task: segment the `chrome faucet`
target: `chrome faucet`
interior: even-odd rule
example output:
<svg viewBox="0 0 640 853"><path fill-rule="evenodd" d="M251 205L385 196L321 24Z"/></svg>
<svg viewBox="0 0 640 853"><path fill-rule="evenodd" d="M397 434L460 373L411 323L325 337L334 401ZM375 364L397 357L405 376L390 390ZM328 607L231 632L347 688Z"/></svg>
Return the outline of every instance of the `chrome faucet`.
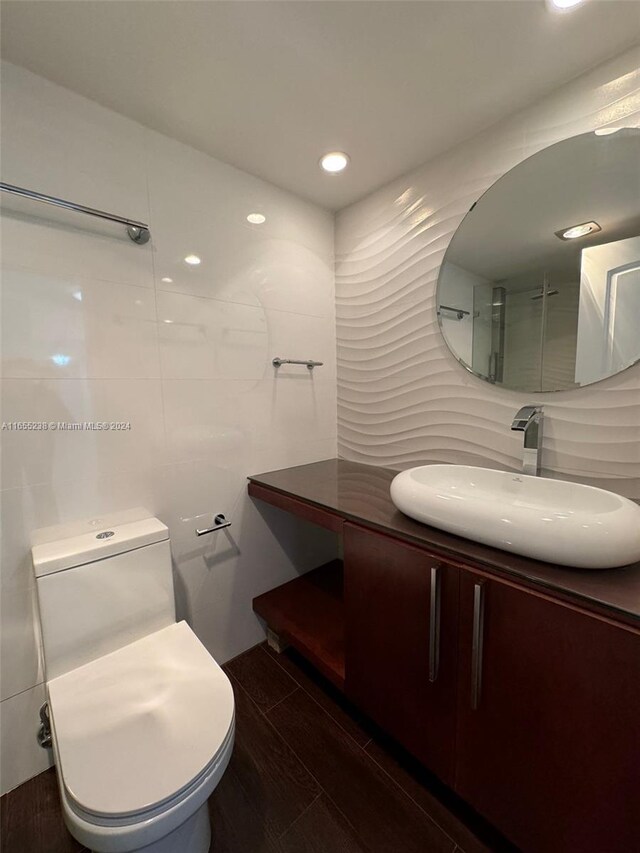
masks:
<svg viewBox="0 0 640 853"><path fill-rule="evenodd" d="M524 432L523 461L523 474L537 476L540 472L540 462L542 435L543 406L528 405L521 408L515 416L511 425L512 430Z"/></svg>

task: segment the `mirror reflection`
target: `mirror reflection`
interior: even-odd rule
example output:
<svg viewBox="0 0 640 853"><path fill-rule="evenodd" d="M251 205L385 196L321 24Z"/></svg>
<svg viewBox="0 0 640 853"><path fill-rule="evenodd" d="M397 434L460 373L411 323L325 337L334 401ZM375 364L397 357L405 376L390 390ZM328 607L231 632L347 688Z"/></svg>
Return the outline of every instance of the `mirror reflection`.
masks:
<svg viewBox="0 0 640 853"><path fill-rule="evenodd" d="M553 145L518 165L493 185L471 209L453 237L440 271L437 294L438 318L444 338L456 358L478 376L490 382L521 391L565 390L596 382L627 368L640 358L640 129L625 128L612 132L587 133Z"/></svg>

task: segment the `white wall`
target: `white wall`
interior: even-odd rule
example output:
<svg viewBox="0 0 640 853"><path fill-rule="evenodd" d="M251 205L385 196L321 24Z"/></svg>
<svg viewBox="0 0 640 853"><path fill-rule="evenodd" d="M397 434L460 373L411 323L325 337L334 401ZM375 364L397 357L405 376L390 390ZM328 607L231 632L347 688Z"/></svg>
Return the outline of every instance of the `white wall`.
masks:
<svg viewBox="0 0 640 853"><path fill-rule="evenodd" d="M514 413L521 405L537 400L545 405L543 466L547 473L589 481L640 497L640 365L588 388L550 394L521 394L491 386L465 371L448 351L437 326L435 295L439 267L452 236L469 208L492 183L522 160L556 141L603 126L640 125L640 51L636 48L574 80L542 101L457 147L339 213L336 225L336 297L337 301L339 453L346 458L403 468L427 459L520 467L522 437L508 429Z"/></svg>
<svg viewBox="0 0 640 853"><path fill-rule="evenodd" d="M2 64L2 180L151 223L152 242L134 246L121 229L31 203L7 204L2 217L2 421L131 421L130 432L2 432L2 570L1 788L8 790L47 766L47 754L36 746L37 711L44 698L29 552L29 534L35 528L143 505L170 525L179 611L220 662L261 640L263 632L251 609L251 598L334 554L335 539L246 499L246 475L336 456L336 398L332 215L268 184L154 132L14 66ZM193 529L221 511L234 523L228 532L197 539ZM270 363L274 355L323 360L322 369L282 368L278 377ZM249 226L245 215L258 210L268 218L263 226ZM200 267L189 268L182 259L191 252L203 258Z"/></svg>

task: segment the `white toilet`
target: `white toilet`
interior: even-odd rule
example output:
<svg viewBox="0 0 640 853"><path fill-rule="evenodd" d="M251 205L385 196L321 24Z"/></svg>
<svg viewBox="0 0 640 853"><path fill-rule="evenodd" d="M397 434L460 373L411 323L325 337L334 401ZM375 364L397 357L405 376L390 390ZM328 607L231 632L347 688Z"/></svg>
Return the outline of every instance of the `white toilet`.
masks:
<svg viewBox="0 0 640 853"><path fill-rule="evenodd" d="M35 532L32 553L41 621L53 746L66 825L75 838L96 853L208 853L211 834L206 801L222 777L230 758L234 739L234 701L231 682L185 622L176 623L168 528L144 511L136 510L121 515L116 525L90 522Z"/></svg>

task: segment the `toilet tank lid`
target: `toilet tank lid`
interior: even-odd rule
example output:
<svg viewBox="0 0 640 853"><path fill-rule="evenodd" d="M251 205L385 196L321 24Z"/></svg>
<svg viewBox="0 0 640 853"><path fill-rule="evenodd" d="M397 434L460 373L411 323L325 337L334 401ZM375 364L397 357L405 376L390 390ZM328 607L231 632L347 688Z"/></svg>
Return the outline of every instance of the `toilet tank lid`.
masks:
<svg viewBox="0 0 640 853"><path fill-rule="evenodd" d="M169 529L155 517L147 517L130 522L98 527L93 527L90 531L34 545L32 549L32 558L35 576L39 577L83 565L169 539Z"/></svg>

